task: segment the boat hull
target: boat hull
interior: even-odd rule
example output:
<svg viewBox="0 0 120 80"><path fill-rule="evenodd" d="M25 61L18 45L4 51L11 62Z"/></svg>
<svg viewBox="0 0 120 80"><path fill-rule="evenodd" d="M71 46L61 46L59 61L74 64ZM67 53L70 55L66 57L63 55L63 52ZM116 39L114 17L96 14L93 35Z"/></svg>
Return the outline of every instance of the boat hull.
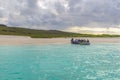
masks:
<svg viewBox="0 0 120 80"><path fill-rule="evenodd" d="M90 45L90 43L88 42L70 42L73 44L84 45Z"/></svg>

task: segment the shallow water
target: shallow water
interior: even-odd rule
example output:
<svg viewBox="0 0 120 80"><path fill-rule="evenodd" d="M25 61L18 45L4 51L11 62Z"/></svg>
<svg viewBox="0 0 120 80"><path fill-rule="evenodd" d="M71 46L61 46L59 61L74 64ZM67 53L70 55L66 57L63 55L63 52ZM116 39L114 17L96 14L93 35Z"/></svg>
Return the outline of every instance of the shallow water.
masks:
<svg viewBox="0 0 120 80"><path fill-rule="evenodd" d="M0 80L120 80L120 44L113 44L107 43L109 44L93 44L89 46L72 45L68 44L60 45L42 45L38 46L33 45L29 46L0 46Z"/></svg>

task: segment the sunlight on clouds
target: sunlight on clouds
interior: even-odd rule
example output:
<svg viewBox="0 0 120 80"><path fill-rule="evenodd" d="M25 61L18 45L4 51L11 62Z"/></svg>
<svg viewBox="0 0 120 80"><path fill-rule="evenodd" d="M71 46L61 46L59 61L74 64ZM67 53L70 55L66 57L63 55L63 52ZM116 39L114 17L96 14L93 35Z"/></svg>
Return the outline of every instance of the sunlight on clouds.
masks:
<svg viewBox="0 0 120 80"><path fill-rule="evenodd" d="M67 0L38 0L38 2L37 3L40 8L45 9L51 9L56 7L55 4L58 3L60 3L67 11L70 7L69 8L69 4Z"/></svg>
<svg viewBox="0 0 120 80"><path fill-rule="evenodd" d="M46 2L45 4L44 0L38 0L38 6L43 9L47 9Z"/></svg>
<svg viewBox="0 0 120 80"><path fill-rule="evenodd" d="M57 0L51 0L53 1L49 0L38 0L38 3L37 3L39 7L40 8L44 10L49 11L53 14L57 16L60 14L56 11L54 4L56 1Z"/></svg>
<svg viewBox="0 0 120 80"><path fill-rule="evenodd" d="M111 28L113 27L109 28L102 28L98 27L100 28L96 27L70 27L72 28L68 28L63 31L72 32L79 33L83 33L87 34L85 33L90 34L120 34L120 29L118 28Z"/></svg>
<svg viewBox="0 0 120 80"><path fill-rule="evenodd" d="M6 24L8 20L7 18L0 18L0 23L2 23Z"/></svg>
<svg viewBox="0 0 120 80"><path fill-rule="evenodd" d="M67 0L60 0L61 3L67 11L68 10L70 9L69 4Z"/></svg>

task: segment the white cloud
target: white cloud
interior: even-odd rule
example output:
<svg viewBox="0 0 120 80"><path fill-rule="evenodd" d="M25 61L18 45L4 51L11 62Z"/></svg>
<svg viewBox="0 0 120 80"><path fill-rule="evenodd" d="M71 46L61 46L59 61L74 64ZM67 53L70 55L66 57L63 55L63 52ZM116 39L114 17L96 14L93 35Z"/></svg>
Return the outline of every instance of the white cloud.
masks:
<svg viewBox="0 0 120 80"><path fill-rule="evenodd" d="M0 23L1 23L13 26L29 26L29 28L33 27L34 26L39 29L44 28L42 27L49 29L58 29L62 30L71 28L71 26L75 28L77 28L73 26L79 26L78 28L84 29L80 26L84 26L87 30L95 32L104 32L104 29L109 28L110 32L116 33L115 32L110 30L110 29L114 30L118 32L119 31L120 20L119 16L120 18L120 1L118 0L4 0L0 0ZM100 28L102 30L103 28L103 31L99 31L98 29ZM92 30L89 29L93 29L93 26L96 29ZM117 26L118 28L116 28ZM115 29L119 29L117 30Z"/></svg>

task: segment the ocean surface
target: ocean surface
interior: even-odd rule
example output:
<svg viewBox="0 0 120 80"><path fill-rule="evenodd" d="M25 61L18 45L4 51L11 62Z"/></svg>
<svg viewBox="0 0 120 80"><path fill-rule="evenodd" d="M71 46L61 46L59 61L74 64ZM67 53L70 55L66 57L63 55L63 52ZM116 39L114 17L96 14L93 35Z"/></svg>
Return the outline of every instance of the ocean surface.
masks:
<svg viewBox="0 0 120 80"><path fill-rule="evenodd" d="M108 43L104 44L91 44L90 46L65 44L47 45L37 45L11 46L0 46L0 80L120 80L120 44L117 44Z"/></svg>

